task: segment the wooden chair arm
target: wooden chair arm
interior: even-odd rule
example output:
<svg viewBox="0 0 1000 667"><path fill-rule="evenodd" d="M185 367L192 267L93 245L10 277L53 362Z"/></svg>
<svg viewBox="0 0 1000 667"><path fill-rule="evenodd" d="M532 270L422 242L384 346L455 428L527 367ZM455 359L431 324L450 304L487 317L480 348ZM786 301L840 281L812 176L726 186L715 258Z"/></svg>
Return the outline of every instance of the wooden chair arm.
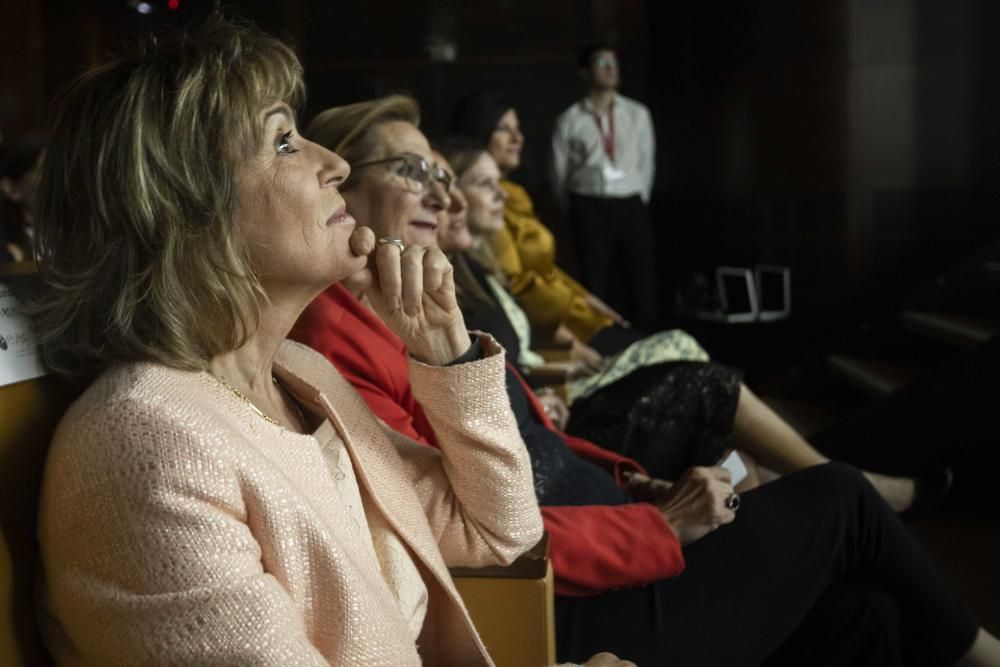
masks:
<svg viewBox="0 0 1000 667"><path fill-rule="evenodd" d="M508 566L495 566L480 568L450 568L453 578L477 629L497 667L541 667L555 663L554 588L551 565L547 557L548 536L544 535L538 545Z"/></svg>

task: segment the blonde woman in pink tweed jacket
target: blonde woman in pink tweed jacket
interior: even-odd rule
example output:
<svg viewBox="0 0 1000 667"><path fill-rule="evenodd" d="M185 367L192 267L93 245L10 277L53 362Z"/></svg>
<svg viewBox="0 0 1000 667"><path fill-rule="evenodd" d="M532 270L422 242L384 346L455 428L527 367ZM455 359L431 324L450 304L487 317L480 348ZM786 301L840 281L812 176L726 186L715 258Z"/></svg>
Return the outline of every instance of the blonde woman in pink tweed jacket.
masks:
<svg viewBox="0 0 1000 667"><path fill-rule="evenodd" d="M503 353L489 337L470 339L455 303L450 265L439 252L376 242L369 229L357 229L337 189L350 170L338 156L297 136L293 111L302 97L301 68L290 48L258 32L213 18L193 34L152 42L85 75L62 98L42 178L38 218L45 292L36 308L46 359L55 370L93 382L60 422L45 474L39 530L44 566L43 618L50 649L60 665L482 665L491 663L445 568L509 562L539 540L542 528L527 456L505 394ZM441 452L412 443L379 423L348 384L321 355L284 339L301 310L330 283L348 277L368 283L368 297L412 351L412 383L441 437ZM619 664L607 655L594 664Z"/></svg>

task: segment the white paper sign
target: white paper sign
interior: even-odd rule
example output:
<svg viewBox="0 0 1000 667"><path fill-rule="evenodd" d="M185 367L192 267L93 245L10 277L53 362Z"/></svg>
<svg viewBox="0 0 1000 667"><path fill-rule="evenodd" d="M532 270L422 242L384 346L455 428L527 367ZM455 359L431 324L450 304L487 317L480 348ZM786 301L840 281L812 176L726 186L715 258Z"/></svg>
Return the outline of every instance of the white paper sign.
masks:
<svg viewBox="0 0 1000 667"><path fill-rule="evenodd" d="M38 377L46 374L41 359L36 337L31 327L30 319L23 313L20 302L8 285L0 282L0 386Z"/></svg>

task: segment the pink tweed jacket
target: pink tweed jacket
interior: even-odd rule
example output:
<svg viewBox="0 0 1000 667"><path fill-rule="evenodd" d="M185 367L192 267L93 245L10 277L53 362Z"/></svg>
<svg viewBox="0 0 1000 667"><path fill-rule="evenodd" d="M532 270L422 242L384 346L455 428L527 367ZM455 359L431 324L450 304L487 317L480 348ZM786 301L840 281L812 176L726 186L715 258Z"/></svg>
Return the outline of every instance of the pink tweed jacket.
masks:
<svg viewBox="0 0 1000 667"><path fill-rule="evenodd" d="M429 592L427 617L416 645L374 559L332 483L320 438L292 433L267 422L207 373L182 371L151 363L124 364L105 372L70 409L57 430L46 468L39 527L45 579L43 610L49 645L58 662L67 665L417 665L482 665L491 663L447 572L447 566L507 563L537 542L542 531L529 460L506 397L503 352L491 339L483 338L487 358L443 369L412 362L412 386L440 437L441 451L407 441L376 420L352 388L323 357L302 345L285 342L275 372L299 400L327 417L326 433L338 434L351 458L360 488L406 544Z"/></svg>

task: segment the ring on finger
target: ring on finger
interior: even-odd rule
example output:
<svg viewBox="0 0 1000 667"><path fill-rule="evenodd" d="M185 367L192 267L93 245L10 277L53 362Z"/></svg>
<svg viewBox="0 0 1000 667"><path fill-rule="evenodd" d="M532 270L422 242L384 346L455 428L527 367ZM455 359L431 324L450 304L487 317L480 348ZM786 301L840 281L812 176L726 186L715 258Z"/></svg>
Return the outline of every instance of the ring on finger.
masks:
<svg viewBox="0 0 1000 667"><path fill-rule="evenodd" d="M404 252L405 248L403 241L401 239L389 237L382 237L377 240L377 245L392 245L398 248L401 254Z"/></svg>
<svg viewBox="0 0 1000 667"><path fill-rule="evenodd" d="M732 511L735 512L739 509L741 501L739 494L733 493L727 496L725 500L725 506Z"/></svg>

